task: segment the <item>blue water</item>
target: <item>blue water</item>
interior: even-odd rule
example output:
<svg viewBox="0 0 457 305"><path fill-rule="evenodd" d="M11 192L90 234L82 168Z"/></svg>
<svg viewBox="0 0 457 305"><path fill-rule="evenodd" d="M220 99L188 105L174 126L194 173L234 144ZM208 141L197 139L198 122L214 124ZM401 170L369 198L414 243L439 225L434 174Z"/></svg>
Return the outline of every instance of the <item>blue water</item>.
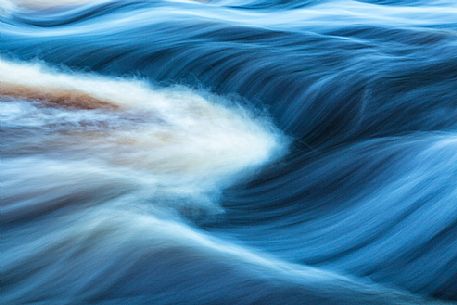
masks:
<svg viewBox="0 0 457 305"><path fill-rule="evenodd" d="M0 304L277 304L338 305L457 304L457 2L452 0L346 0L84 1L64 2L0 1L1 226ZM81 102L89 96L113 105L116 109L62 104L62 92Z"/></svg>

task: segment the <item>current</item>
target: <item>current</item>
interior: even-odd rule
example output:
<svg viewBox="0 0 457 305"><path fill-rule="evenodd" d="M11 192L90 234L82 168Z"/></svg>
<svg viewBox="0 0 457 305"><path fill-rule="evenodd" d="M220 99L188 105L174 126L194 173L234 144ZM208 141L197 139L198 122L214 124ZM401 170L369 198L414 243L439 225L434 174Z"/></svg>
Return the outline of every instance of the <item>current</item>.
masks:
<svg viewBox="0 0 457 305"><path fill-rule="evenodd" d="M56 1L0 0L0 305L186 305L444 305L457 304L457 1L453 0L75 0Z"/></svg>

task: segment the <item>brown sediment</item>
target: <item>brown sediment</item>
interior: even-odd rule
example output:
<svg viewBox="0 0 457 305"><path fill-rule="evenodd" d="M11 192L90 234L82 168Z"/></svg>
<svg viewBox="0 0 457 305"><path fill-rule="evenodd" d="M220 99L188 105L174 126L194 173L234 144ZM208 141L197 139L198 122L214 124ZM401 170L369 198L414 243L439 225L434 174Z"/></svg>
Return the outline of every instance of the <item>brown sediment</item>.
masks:
<svg viewBox="0 0 457 305"><path fill-rule="evenodd" d="M94 97L87 93L78 90L58 89L38 88L14 84L0 82L0 98L12 98L36 101L53 105L81 109L99 109L99 108L112 110L119 109L118 105Z"/></svg>

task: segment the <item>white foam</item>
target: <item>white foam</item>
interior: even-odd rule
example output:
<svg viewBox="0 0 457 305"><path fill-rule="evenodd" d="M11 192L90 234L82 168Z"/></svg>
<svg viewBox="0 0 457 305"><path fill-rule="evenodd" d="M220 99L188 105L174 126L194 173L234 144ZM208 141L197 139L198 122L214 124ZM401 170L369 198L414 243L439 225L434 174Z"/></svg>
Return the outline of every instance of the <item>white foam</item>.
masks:
<svg viewBox="0 0 457 305"><path fill-rule="evenodd" d="M18 85L33 90L49 92L67 90L72 91L117 105L119 109L114 111L103 109L88 110L61 108L54 109L32 106L34 111L24 110L24 128L34 124L40 128L44 124L60 125L56 120L61 120L67 131L52 138L52 144L46 143L47 139L43 139L42 147L52 153L52 150L59 149L70 155L74 154L75 158L86 159L102 163L106 166L127 168L149 177L151 181L158 181L170 190L181 192L198 192L217 189L237 175L258 167L277 155L283 147L283 141L278 131L268 124L265 118L256 117L237 105L230 106L217 97L207 99L195 91L183 88L153 89L146 83L140 80L110 78L84 74L62 73L40 64L24 64L0 60L0 86ZM22 103L20 107L9 107L15 118L15 124L20 124L21 115L16 112L24 109L24 102L17 102ZM100 127L95 130L82 127L91 124L90 119L97 123L91 125L110 126L109 128ZM78 125L74 122L80 119L82 123ZM35 120L32 120L30 113L34 113Z"/></svg>
<svg viewBox="0 0 457 305"><path fill-rule="evenodd" d="M6 0L0 0L0 15L6 15L10 13L11 12L16 9L16 7L12 1Z"/></svg>
<svg viewBox="0 0 457 305"><path fill-rule="evenodd" d="M67 6L72 6L83 5L87 4L100 2L103 0L61 0L57 1L49 0L0 0L0 7L8 8L12 9L13 8L20 8L33 10L40 9L44 9L61 8Z"/></svg>

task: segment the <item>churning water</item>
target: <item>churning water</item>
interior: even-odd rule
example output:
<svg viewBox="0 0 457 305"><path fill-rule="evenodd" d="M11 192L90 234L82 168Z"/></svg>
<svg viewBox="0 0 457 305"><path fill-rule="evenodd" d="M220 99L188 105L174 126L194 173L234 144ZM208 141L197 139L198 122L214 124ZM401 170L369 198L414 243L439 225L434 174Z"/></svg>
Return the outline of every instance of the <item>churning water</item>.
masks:
<svg viewBox="0 0 457 305"><path fill-rule="evenodd" d="M0 163L1 201L0 304L131 304L402 305L457 304L457 2L453 0L256 0L166 1L146 0L106 1L68 0L64 1L0 0Z"/></svg>

